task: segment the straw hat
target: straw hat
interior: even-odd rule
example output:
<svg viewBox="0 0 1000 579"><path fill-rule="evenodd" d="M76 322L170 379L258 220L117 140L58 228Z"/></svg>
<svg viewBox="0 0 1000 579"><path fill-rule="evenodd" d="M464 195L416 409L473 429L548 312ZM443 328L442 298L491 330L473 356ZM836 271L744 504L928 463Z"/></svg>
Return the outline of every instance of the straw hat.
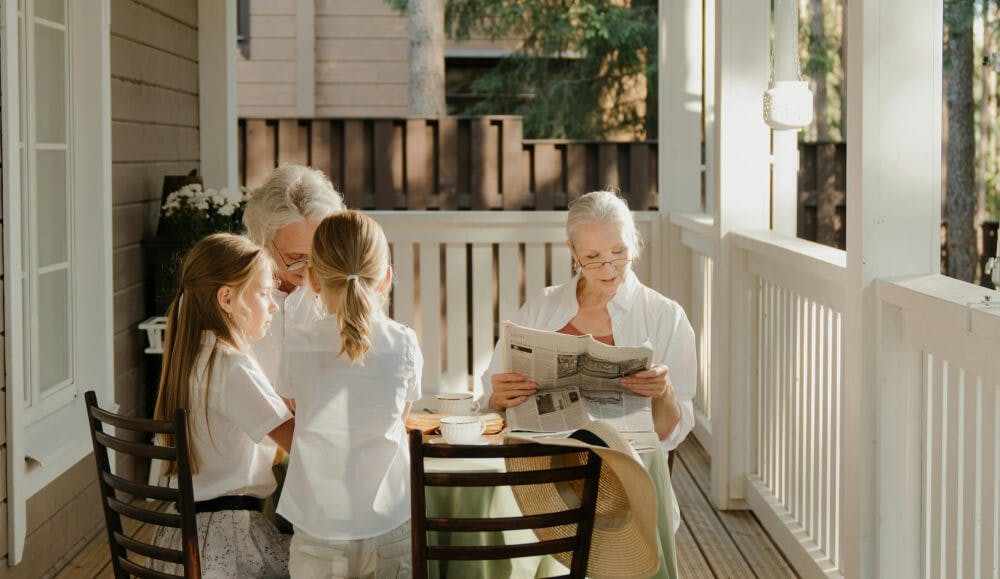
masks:
<svg viewBox="0 0 1000 579"><path fill-rule="evenodd" d="M648 577L658 571L660 563L657 527L657 497L651 477L630 444L606 421L592 421L567 437L528 438L508 436L507 443L536 443L577 447L594 451L602 460L596 510L587 575L594 578ZM511 487L522 513L528 515L556 512L579 507L583 489L582 480L568 483L554 483L539 485L515 485ZM586 454L506 459L507 472L518 472L576 466L584 463ZM575 524L533 530L540 541L571 537L575 534ZM561 553L553 556L564 565L570 566L571 553Z"/></svg>

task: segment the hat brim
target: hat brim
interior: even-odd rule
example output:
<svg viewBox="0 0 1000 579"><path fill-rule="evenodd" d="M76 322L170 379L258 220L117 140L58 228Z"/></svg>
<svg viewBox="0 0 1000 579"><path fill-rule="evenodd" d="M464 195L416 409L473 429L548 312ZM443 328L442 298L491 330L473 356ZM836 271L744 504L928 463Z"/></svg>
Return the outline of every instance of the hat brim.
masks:
<svg viewBox="0 0 1000 579"><path fill-rule="evenodd" d="M595 420L581 429L594 434L609 446L605 447L562 436L535 438L507 436L508 443L536 443L578 448L595 452L602 460L601 477L587 575L596 579L606 578L647 577L657 572L660 564L657 525L657 497L651 477L630 445L610 424ZM523 514L528 515L555 512L579 507L582 484L549 484L539 485L516 485L512 490ZM553 464L553 456L506 459L508 471L546 470L567 464ZM576 533L573 525L534 529L539 541L570 537ZM563 552L554 557L568 567L572 554ZM579 460L580 455L569 455L555 460Z"/></svg>

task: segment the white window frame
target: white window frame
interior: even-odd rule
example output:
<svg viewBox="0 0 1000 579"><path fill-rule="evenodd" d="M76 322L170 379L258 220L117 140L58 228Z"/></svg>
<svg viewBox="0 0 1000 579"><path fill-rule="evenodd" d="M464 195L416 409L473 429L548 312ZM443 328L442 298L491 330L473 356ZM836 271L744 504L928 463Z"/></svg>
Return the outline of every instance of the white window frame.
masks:
<svg viewBox="0 0 1000 579"><path fill-rule="evenodd" d="M21 107L18 71L20 52L17 22L19 0L0 0L0 85L2 89L3 141L4 277L7 440L8 560L12 566L21 560L26 532L26 500L92 452L81 395L85 390L94 389L103 405L114 407L112 244L110 53L110 0L66 3L68 23L70 101L67 120L69 145L72 152L68 172L80 203L72 203L73 292L74 385L70 394L43 412L28 412L24 399L25 369L22 308L23 290L18 273L22 270L21 191L22 169L19 156Z"/></svg>

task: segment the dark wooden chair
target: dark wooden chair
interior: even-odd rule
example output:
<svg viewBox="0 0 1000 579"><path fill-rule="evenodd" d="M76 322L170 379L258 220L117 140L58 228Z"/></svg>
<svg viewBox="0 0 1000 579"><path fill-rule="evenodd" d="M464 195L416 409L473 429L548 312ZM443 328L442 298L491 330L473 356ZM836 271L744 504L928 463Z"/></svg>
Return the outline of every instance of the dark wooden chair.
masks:
<svg viewBox="0 0 1000 579"><path fill-rule="evenodd" d="M88 391L85 395L89 426L92 437L113 568L116 579L135 577L158 579L181 577L188 579L201 577L192 483L188 453L177 449L187 449L186 412L179 409L173 422L122 416L99 408L94 391ZM109 450L139 458L176 461L178 488L154 486L129 480L113 474L110 469ZM122 517L149 524L180 529L182 540L182 550L166 548L143 542L125 534L122 525ZM182 566L184 575L175 575L148 568L128 558L130 553L142 557ZM123 495L169 502L177 506L177 514L145 508L141 502L131 503ZM156 434L173 434L177 447L169 447L143 442L135 442L131 438L156 438ZM115 428L115 435L105 432L104 424Z"/></svg>
<svg viewBox="0 0 1000 579"><path fill-rule="evenodd" d="M413 576L417 579L427 578L429 560L457 561L505 560L514 558L572 552L569 574L560 577L585 578L590 551L602 459L597 454L577 448L537 444L491 445L476 446L466 445L425 444L420 430L409 432L411 459L411 515ZM483 487L524 485L563 482L580 480L583 484L581 503L578 508L550 513L513 517L427 517L425 487ZM424 458L470 459L538 457L584 454L588 457L578 466L519 472L444 472L426 473L424 467ZM513 545L493 544L482 546L441 546L428 544L428 532L495 532L509 530L545 528L575 524L575 535L565 538Z"/></svg>

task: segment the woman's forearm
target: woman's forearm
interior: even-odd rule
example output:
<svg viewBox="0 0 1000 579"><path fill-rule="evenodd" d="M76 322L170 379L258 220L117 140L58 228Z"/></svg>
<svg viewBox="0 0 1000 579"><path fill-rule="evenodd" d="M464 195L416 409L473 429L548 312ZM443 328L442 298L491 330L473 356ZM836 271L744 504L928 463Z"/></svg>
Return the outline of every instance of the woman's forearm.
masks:
<svg viewBox="0 0 1000 579"><path fill-rule="evenodd" d="M668 387L666 392L663 397L657 397L652 399L652 411L654 424L654 428L660 440L664 440L672 434L681 420L681 411L672 389Z"/></svg>

